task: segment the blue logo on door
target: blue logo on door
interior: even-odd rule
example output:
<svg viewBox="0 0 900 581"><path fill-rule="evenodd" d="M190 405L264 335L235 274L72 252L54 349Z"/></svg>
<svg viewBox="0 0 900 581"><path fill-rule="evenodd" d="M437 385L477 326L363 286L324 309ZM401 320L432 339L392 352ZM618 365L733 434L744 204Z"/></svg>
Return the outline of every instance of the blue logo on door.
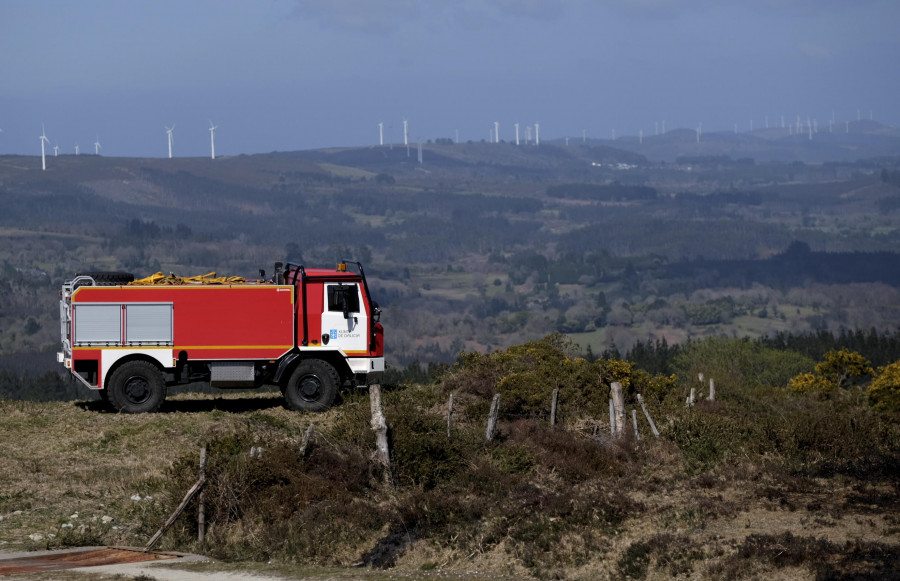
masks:
<svg viewBox="0 0 900 581"><path fill-rule="evenodd" d="M330 332L330 339L337 339L338 337L338 331L335 329L331 329Z"/></svg>

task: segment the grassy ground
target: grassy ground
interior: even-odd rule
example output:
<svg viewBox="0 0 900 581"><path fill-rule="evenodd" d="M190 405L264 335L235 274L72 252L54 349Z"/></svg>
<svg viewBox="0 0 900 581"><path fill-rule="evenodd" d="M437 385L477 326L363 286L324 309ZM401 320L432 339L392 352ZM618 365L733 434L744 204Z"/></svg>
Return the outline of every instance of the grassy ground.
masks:
<svg viewBox="0 0 900 581"><path fill-rule="evenodd" d="M706 579L892 579L900 568L900 496L896 469L867 470L864 458L855 469L811 469L812 460L803 467L750 446L706 453L716 432L749 440L757 434L729 435L722 424L736 408L706 405L686 416L655 411L663 438L615 442L605 438L603 422L570 417L554 431L534 421L510 420L501 423L499 443L485 446L480 404L459 391L453 446L445 444L441 388L416 387L386 392L386 413L393 430L396 456L395 487L387 490L374 482L372 468L365 468L369 433L366 395L349 395L340 406L324 414L302 414L285 410L276 394L214 396L187 394L171 397L162 413L133 416L105 412L98 402L36 403L0 400L0 456L5 460L0 482L0 550L42 549L86 545L143 546L175 507L192 479L199 446L212 442L219 452L232 445L229 457L211 455L210 544L203 548L193 541L192 516L185 515L159 545L163 549L216 554L230 563L195 566L207 570L247 570L282 576L339 579L437 578ZM315 451L305 464L294 457L308 425L316 425ZM848 453L822 438L799 443L837 456ZM249 443L265 449L262 461L249 462ZM296 551L264 546L283 536ZM785 438L787 433L771 423L768 438ZM341 493L314 492L330 481ZM362 454L353 455L352 442L363 443ZM305 526L311 538L293 538ZM222 508L232 511L229 523L223 522Z"/></svg>

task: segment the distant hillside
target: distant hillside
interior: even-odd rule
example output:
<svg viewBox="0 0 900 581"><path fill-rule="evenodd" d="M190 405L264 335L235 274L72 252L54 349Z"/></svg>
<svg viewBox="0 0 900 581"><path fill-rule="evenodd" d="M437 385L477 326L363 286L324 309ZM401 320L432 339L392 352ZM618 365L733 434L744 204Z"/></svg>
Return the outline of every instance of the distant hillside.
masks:
<svg viewBox="0 0 900 581"><path fill-rule="evenodd" d="M900 324L895 305L899 287L884 285L900 242L900 147L881 157L823 163L763 160L781 147L814 158L821 139L783 139L776 131L703 136L698 151L694 131L677 130L643 139L593 140L533 144L433 141L409 147L342 148L209 158L139 159L90 155L50 157L44 172L37 156L0 156L0 355L54 353L58 346L58 293L61 282L80 270L123 270L144 276L159 271L190 275L211 272L250 277L284 259L317 267L350 257L365 262L374 295L384 309L389 365L400 368L454 361L461 351L495 350L556 331L566 332L597 351L663 338L672 342L717 333L757 336L768 333L865 328L890 329ZM851 151L862 156L880 139L887 147L897 139L890 129L861 122L848 136L869 144ZM796 268L769 259L783 252L795 240L808 245L811 260ZM880 279L864 268L870 255L888 259ZM723 293L734 301L715 318L707 314ZM659 145L669 161L655 161L647 147ZM819 260L826 251L831 260L843 257L845 266Z"/></svg>
<svg viewBox="0 0 900 581"><path fill-rule="evenodd" d="M873 121L864 120L838 124L830 126L826 122L815 128L810 139L809 127L804 124L799 133L794 129L777 127L755 129L751 132L702 132L698 143L696 130L676 129L660 135L650 135L646 130L642 140L635 136L624 136L612 141L591 139L590 143L605 143L617 148L637 153L654 162L673 162L683 156L728 156L735 159L750 158L760 161L800 162L809 163L840 162L851 162L863 159L887 156L896 156L900 150L900 129L889 127ZM562 140L554 140L557 145Z"/></svg>

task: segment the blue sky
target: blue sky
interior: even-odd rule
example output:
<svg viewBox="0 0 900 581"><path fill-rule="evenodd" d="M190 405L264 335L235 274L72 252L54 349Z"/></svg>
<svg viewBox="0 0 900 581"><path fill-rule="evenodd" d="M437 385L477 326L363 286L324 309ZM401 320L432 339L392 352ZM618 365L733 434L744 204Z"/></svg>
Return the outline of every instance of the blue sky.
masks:
<svg viewBox="0 0 900 581"><path fill-rule="evenodd" d="M487 139L494 120L500 123L500 139L513 140L513 126L540 123L542 140L570 136L651 135L662 128L702 126L707 131L757 128L799 116L820 121L856 119L857 113L896 127L900 121L900 35L896 34L900 3L893 0L403 0L0 0L0 154L39 155L42 122L51 143L63 153L92 152L98 136L105 156L167 156L166 126L175 125L175 156L209 156L209 121L215 122L217 155L378 144L378 122L384 122L386 141L402 141L402 119L408 119L410 140L460 136L461 141Z"/></svg>

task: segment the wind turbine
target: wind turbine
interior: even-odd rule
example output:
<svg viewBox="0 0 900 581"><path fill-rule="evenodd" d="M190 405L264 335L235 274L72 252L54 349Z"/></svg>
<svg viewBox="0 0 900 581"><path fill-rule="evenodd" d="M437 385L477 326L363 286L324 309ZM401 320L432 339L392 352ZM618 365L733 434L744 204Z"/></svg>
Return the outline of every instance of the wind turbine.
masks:
<svg viewBox="0 0 900 581"><path fill-rule="evenodd" d="M539 146L539 131L540 127L539 123L535 123L535 146Z"/></svg>
<svg viewBox="0 0 900 581"><path fill-rule="evenodd" d="M383 127L384 123L379 121L378 125L379 129L379 145L383 147Z"/></svg>
<svg viewBox="0 0 900 581"><path fill-rule="evenodd" d="M493 122L494 128L494 141L495 143L499 143L499 124L498 120Z"/></svg>
<svg viewBox="0 0 900 581"><path fill-rule="evenodd" d="M515 133L515 140L516 146L519 146L520 142L519 137L519 123L514 123Z"/></svg>
<svg viewBox="0 0 900 581"><path fill-rule="evenodd" d="M59 148L58 144L53 147L54 152L54 156L58 156Z"/></svg>
<svg viewBox="0 0 900 581"><path fill-rule="evenodd" d="M215 135L215 131L217 128L210 119L210 125L209 129L211 138L211 159L215 159L215 143L214 139ZM170 144L170 158L171 156L171 142Z"/></svg>
<svg viewBox="0 0 900 581"><path fill-rule="evenodd" d="M45 148L45 144L49 142L49 141L45 134L45 129L42 123L42 133L40 136L41 145L42 163L42 171L46 170Z"/></svg>
<svg viewBox="0 0 900 581"><path fill-rule="evenodd" d="M408 120L404 118L403 122L404 140L404 146L408 146L409 145L408 140Z"/></svg>
<svg viewBox="0 0 900 581"><path fill-rule="evenodd" d="M76 156L78 156L80 151L79 144L76 143L74 147L74 151Z"/></svg>
<svg viewBox="0 0 900 581"><path fill-rule="evenodd" d="M165 126L165 132L167 133L168 141L168 157L171 158L173 157L173 145L174 137L173 133L175 125L174 123L171 127Z"/></svg>
<svg viewBox="0 0 900 581"><path fill-rule="evenodd" d="M702 122L700 122L697 127L696 134L697 143L701 143L700 142L702 131Z"/></svg>
<svg viewBox="0 0 900 581"><path fill-rule="evenodd" d="M100 149L102 149L101 145L99 141L99 134L96 141L93 143L95 150L95 155L100 155Z"/></svg>

